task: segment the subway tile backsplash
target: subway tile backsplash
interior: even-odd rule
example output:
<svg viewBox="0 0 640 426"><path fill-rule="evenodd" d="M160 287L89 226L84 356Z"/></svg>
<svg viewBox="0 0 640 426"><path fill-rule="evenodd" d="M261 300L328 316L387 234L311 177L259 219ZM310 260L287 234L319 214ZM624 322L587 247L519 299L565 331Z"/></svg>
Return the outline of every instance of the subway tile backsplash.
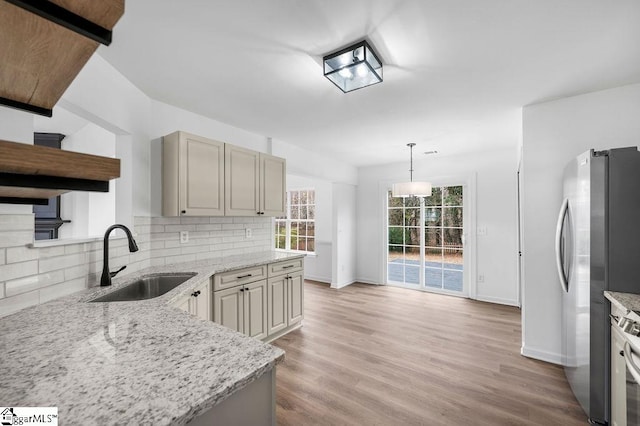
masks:
<svg viewBox="0 0 640 426"><path fill-rule="evenodd" d="M33 215L0 215L0 318L24 308L46 302L98 284L102 268L102 241L85 242L37 248L29 247L33 240ZM110 241L110 269L114 270L124 265L128 266L120 275L134 272L147 267L264 251L272 248L272 219L247 217L135 217L133 230L140 249L137 253L129 253L126 239L122 238ZM185 244L180 242L180 231L189 231L189 241ZM253 236L249 239L245 238L245 228L251 228Z"/></svg>

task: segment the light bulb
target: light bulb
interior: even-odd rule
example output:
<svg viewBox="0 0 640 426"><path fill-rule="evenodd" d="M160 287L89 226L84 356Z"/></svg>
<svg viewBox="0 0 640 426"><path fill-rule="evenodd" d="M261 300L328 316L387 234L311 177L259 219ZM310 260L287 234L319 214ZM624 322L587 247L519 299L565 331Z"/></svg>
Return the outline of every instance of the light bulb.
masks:
<svg viewBox="0 0 640 426"><path fill-rule="evenodd" d="M350 79L353 78L353 75L350 69L346 68L344 68L339 71L339 75L346 79Z"/></svg>
<svg viewBox="0 0 640 426"><path fill-rule="evenodd" d="M367 65L361 64L359 65L358 65L356 70L358 77L360 77L362 78L368 75L368 70L366 66Z"/></svg>

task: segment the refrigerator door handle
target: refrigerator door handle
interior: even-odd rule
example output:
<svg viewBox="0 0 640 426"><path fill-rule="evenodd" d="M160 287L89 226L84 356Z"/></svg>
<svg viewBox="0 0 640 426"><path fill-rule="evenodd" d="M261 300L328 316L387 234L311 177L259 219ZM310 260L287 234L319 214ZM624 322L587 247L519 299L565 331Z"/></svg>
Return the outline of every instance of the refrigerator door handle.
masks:
<svg viewBox="0 0 640 426"><path fill-rule="evenodd" d="M564 250L562 238L565 222L564 220L568 210L568 198L565 198L562 204L557 222L555 244L557 269L561 284L562 289L566 292L568 292L568 278L564 270Z"/></svg>

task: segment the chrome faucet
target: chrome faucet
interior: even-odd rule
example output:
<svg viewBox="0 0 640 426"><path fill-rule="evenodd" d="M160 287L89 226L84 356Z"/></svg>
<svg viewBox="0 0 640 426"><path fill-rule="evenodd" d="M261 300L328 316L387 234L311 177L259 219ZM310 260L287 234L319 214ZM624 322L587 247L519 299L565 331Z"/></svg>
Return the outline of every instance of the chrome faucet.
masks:
<svg viewBox="0 0 640 426"><path fill-rule="evenodd" d="M103 251L103 269L100 282L100 286L111 286L111 278L113 277L121 271L126 268L126 265L114 272L110 272L108 263L109 253L109 235L114 229L119 228L123 230L128 238L129 250L131 252L137 252L139 249L130 231L126 226L120 224L116 224L109 227L106 231L104 236Z"/></svg>

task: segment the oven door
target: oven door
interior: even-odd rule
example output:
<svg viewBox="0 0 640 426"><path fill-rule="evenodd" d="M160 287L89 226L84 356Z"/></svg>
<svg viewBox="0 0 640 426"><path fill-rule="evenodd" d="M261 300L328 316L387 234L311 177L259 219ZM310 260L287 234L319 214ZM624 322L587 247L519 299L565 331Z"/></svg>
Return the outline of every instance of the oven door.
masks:
<svg viewBox="0 0 640 426"><path fill-rule="evenodd" d="M626 412L627 426L640 426L640 355L632 349L631 345L627 341L624 344L624 356L626 367Z"/></svg>

